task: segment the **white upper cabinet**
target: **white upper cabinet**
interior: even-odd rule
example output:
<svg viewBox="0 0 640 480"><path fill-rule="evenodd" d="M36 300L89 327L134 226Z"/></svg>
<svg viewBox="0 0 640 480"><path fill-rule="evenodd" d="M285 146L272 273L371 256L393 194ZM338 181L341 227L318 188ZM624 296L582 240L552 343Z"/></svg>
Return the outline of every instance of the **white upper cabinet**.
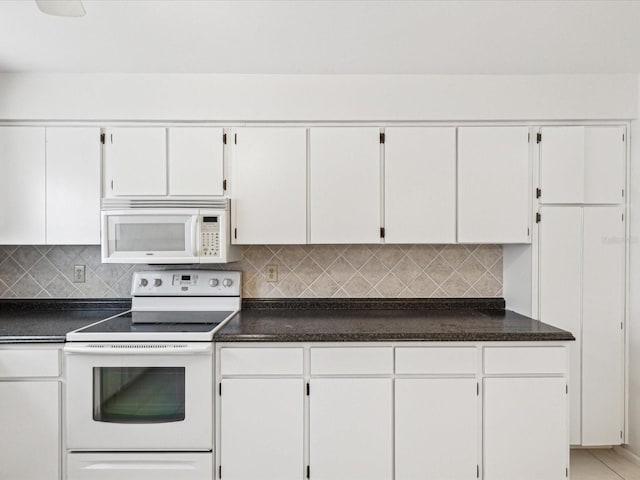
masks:
<svg viewBox="0 0 640 480"><path fill-rule="evenodd" d="M380 140L380 132L378 128L370 127L319 127L310 129L310 243L380 243L381 213Z"/></svg>
<svg viewBox="0 0 640 480"><path fill-rule="evenodd" d="M38 127L0 127L0 244L45 244L45 229L45 129Z"/></svg>
<svg viewBox="0 0 640 480"><path fill-rule="evenodd" d="M458 242L463 243L481 243L494 244L517 243L529 243L530 208L530 195L531 189L529 161L528 127L460 127L458 131Z"/></svg>
<svg viewBox="0 0 640 480"><path fill-rule="evenodd" d="M195 127L177 127L168 129L169 195L201 196L220 195L224 194L223 185L223 128Z"/></svg>
<svg viewBox="0 0 640 480"><path fill-rule="evenodd" d="M307 140L305 128L241 128L236 131L237 138L231 162L232 178L232 208L234 235L233 244L305 244L307 232Z"/></svg>
<svg viewBox="0 0 640 480"><path fill-rule="evenodd" d="M100 128L48 127L46 133L46 240L48 244L100 244Z"/></svg>
<svg viewBox="0 0 640 480"><path fill-rule="evenodd" d="M551 126L541 128L540 149L540 187L541 191L540 202L546 204L617 204L623 201L626 155L625 126Z"/></svg>
<svg viewBox="0 0 640 480"><path fill-rule="evenodd" d="M105 143L104 172L104 188L105 196L124 196L167 195L167 156L166 129L158 127L143 128L131 127L129 128L114 128L107 131Z"/></svg>
<svg viewBox="0 0 640 480"><path fill-rule="evenodd" d="M456 201L456 128L393 127L385 129L384 201L385 205L385 243L454 243L456 239L455 233Z"/></svg>

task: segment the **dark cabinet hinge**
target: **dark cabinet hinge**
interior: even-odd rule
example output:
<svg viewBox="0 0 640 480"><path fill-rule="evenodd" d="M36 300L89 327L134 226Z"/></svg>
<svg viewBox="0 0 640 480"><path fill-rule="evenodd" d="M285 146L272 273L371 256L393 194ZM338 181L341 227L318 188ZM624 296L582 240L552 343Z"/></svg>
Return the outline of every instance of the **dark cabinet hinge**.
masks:
<svg viewBox="0 0 640 480"><path fill-rule="evenodd" d="M237 239L237 228L234 228L234 239Z"/></svg>
<svg viewBox="0 0 640 480"><path fill-rule="evenodd" d="M226 191L227 189L227 181L225 178L223 181L223 190Z"/></svg>
<svg viewBox="0 0 640 480"><path fill-rule="evenodd" d="M540 133L537 133L536 138L536 143L541 143L542 139L542 133L538 132Z"/></svg>
<svg viewBox="0 0 640 480"><path fill-rule="evenodd" d="M385 238L385 229L386 228L382 227L380 229L380 238Z"/></svg>
<svg viewBox="0 0 640 480"><path fill-rule="evenodd" d="M310 467L311 466L307 465L306 470L306 478L309 479L310 479Z"/></svg>
<svg viewBox="0 0 640 480"><path fill-rule="evenodd" d="M380 133L380 137L379 135L380 140L380 144L385 144L385 133Z"/></svg>
<svg viewBox="0 0 640 480"><path fill-rule="evenodd" d="M220 381L219 386L219 394L221 397L222 393L222 384Z"/></svg>
<svg viewBox="0 0 640 480"><path fill-rule="evenodd" d="M220 464L218 471L219 475L220 480L222 477L222 468Z"/></svg>
<svg viewBox="0 0 640 480"><path fill-rule="evenodd" d="M308 381L306 384L306 395L309 396L310 394L310 384Z"/></svg>
<svg viewBox="0 0 640 480"><path fill-rule="evenodd" d="M540 213L536 213L536 223L540 223L541 221L541 215Z"/></svg>
<svg viewBox="0 0 640 480"><path fill-rule="evenodd" d="M541 190L540 188L536 188L536 198L540 198L541 196Z"/></svg>
<svg viewBox="0 0 640 480"><path fill-rule="evenodd" d="M223 135L223 144L225 144L226 146L227 142L227 135L225 132Z"/></svg>
<svg viewBox="0 0 640 480"><path fill-rule="evenodd" d="M100 140L101 144L105 144L106 137L105 133L101 133L100 136Z"/></svg>

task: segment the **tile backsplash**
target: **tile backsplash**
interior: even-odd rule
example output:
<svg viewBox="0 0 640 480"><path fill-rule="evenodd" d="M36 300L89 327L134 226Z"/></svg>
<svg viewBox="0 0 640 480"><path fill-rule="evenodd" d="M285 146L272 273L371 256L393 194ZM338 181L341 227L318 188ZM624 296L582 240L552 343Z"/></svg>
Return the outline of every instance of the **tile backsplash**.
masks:
<svg viewBox="0 0 640 480"><path fill-rule="evenodd" d="M494 245L294 245L290 246L243 246L241 261L225 265L201 267L241 270L243 274L243 297L251 298L306 297L502 297L502 247ZM134 271L159 267L124 264L101 264L99 246L0 246L0 297L26 298L45 297L63 298L106 297L130 297L131 277ZM86 283L73 283L73 265L86 265ZM266 265L278 265L278 282L267 282Z"/></svg>

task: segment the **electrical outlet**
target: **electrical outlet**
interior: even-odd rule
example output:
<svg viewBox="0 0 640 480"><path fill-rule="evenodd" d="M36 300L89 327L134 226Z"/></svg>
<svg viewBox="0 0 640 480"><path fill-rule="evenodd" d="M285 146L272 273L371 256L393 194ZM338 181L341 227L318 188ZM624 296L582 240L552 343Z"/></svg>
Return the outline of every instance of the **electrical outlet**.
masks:
<svg viewBox="0 0 640 480"><path fill-rule="evenodd" d="M266 278L267 282L277 282L278 280L278 265L272 264L266 266Z"/></svg>
<svg viewBox="0 0 640 480"><path fill-rule="evenodd" d="M76 283L85 283L86 279L86 266L84 265L75 265L74 267L73 278L73 282Z"/></svg>

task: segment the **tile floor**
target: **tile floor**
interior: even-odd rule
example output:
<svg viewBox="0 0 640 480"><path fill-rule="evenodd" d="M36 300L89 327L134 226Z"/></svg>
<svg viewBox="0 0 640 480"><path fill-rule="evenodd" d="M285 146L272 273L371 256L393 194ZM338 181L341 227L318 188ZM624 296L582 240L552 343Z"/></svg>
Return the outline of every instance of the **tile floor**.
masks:
<svg viewBox="0 0 640 480"><path fill-rule="evenodd" d="M640 480L640 467L631 462L611 449L575 449L571 451L571 480Z"/></svg>

